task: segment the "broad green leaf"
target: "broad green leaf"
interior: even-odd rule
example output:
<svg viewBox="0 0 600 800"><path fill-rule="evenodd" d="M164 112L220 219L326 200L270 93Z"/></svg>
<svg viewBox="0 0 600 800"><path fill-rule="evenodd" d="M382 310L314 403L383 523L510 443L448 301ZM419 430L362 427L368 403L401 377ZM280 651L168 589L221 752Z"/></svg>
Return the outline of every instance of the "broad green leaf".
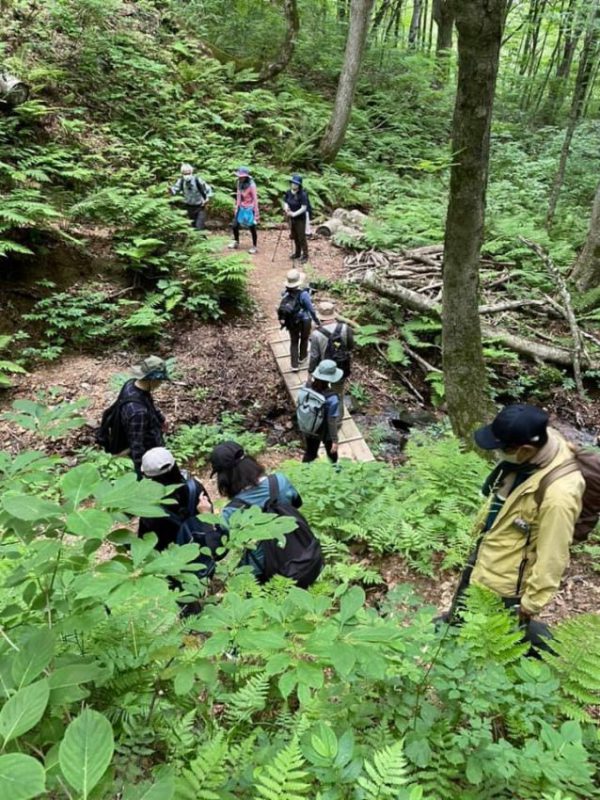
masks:
<svg viewBox="0 0 600 800"><path fill-rule="evenodd" d="M340 604L340 610L339 614L342 625L343 624L353 617L363 606L365 601L365 595L364 591L361 587L355 586L342 596Z"/></svg>
<svg viewBox="0 0 600 800"><path fill-rule="evenodd" d="M169 774L160 778L154 783L150 784L146 783L135 786L130 786L126 788L123 800L172 800L175 790L175 785L173 777ZM202 793L198 797L202 797Z"/></svg>
<svg viewBox="0 0 600 800"><path fill-rule="evenodd" d="M114 752L114 739L111 724L105 716L91 709L85 709L67 728L59 750L59 761L62 772L69 784L87 800L90 792L99 781L110 763Z"/></svg>
<svg viewBox="0 0 600 800"><path fill-rule="evenodd" d="M55 637L49 629L42 629L35 632L27 639L14 659L12 666L12 674L15 684L19 689L30 684L51 661L54 651Z"/></svg>
<svg viewBox="0 0 600 800"><path fill-rule="evenodd" d="M61 487L63 494L77 506L85 499L92 495L96 486L100 479L99 473L95 467L90 464L81 464L65 473L60 482Z"/></svg>
<svg viewBox="0 0 600 800"><path fill-rule="evenodd" d="M27 521L36 521L42 519L46 519L60 515L62 511L61 507L55 503L47 500L30 495L11 493L7 493L2 498L2 506L9 514L19 519Z"/></svg>
<svg viewBox="0 0 600 800"><path fill-rule="evenodd" d="M347 677L354 667L356 660L356 653L351 645L341 642L336 642L331 651L331 657L332 663L337 672L343 677Z"/></svg>
<svg viewBox="0 0 600 800"><path fill-rule="evenodd" d="M310 738L310 743L315 751L321 758L332 761L336 756L338 752L338 740L333 730L324 723L319 723L315 731Z"/></svg>
<svg viewBox="0 0 600 800"><path fill-rule="evenodd" d="M6 743L32 729L41 719L47 706L49 695L49 687L48 682L45 678L21 689L6 702L0 712L0 734Z"/></svg>
<svg viewBox="0 0 600 800"><path fill-rule="evenodd" d="M66 517L66 524L67 530L71 533L93 539L103 539L111 530L114 520L113 516L107 512L92 508L88 508L73 512Z"/></svg>
<svg viewBox="0 0 600 800"><path fill-rule="evenodd" d="M72 664L56 669L49 677L48 681L51 690L60 689L79 685L94 680L106 674L106 669L97 664Z"/></svg>
<svg viewBox="0 0 600 800"><path fill-rule="evenodd" d="M134 567L137 569L153 550L159 538L153 533L148 533L142 538L144 539L136 538L131 544L131 555Z"/></svg>
<svg viewBox="0 0 600 800"><path fill-rule="evenodd" d="M31 756L19 753L11 753L0 756L0 796L6 800L29 800L36 797L45 792L45 770L41 763Z"/></svg>

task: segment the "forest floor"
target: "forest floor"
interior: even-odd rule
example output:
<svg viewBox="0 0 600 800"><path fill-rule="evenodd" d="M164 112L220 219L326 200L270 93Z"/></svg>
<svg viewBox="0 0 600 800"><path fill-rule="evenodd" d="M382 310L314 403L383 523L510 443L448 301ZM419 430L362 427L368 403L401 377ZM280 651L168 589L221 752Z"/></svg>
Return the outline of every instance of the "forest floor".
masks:
<svg viewBox="0 0 600 800"><path fill-rule="evenodd" d="M253 256L249 282L253 305L251 313L210 324L187 318L166 332L154 352L175 359L175 380L156 392L156 401L174 427L216 422L225 411L243 414L247 429L266 432L270 448L260 459L268 469L274 469L284 460L301 456L301 444L294 429L292 405L269 348L266 331L276 323L276 310L288 270L296 264L289 259L290 243L284 230L274 259L279 230L267 230L260 233L258 253ZM89 404L83 412L87 425L44 447L76 463L76 450L82 446L93 444L93 431L105 407L114 399L119 383L127 377L129 367L147 354L146 349L133 354L129 349L98 353L72 353L51 364L41 364L28 374L16 377L13 388L3 393L0 410L6 410L15 399L55 393L53 401L86 398ZM398 463L404 441L390 423L392 418L408 414L427 423L443 416L438 412L416 408L414 400L373 362L357 358L351 380L368 389L368 399L354 418L378 456ZM400 556L376 557L356 554L361 561L380 570L386 587L372 587L369 593L376 601L382 593L401 583L410 583L427 602L444 610L449 604L458 575L450 571L431 578L415 573ZM600 580L588 556L576 552L559 593L542 617L549 621L600 608ZM344 277L343 252L327 240L316 237L310 241L310 263L302 266L308 280L332 282ZM17 429L10 423L0 419L0 448L13 454L27 448L41 449L39 438L34 433ZM216 488L205 466L192 465L213 496L217 496ZM318 291L315 301L329 299L325 290ZM337 311L344 313L343 305L336 299ZM419 380L417 372L410 379Z"/></svg>

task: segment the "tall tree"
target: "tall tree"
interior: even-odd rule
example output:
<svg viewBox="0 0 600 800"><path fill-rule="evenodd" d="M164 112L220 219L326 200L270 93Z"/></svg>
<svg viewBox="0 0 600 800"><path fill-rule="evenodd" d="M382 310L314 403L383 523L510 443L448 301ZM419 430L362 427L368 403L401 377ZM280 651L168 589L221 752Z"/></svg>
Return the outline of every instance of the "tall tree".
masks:
<svg viewBox="0 0 600 800"><path fill-rule="evenodd" d="M437 28L436 51L436 83L439 85L443 83L447 77L450 53L452 48L453 31L454 23L454 15L451 0L433 0L432 14Z"/></svg>
<svg viewBox="0 0 600 800"><path fill-rule="evenodd" d="M413 9L408 36L408 43L410 47L415 47L417 43L420 28L423 0L413 0Z"/></svg>
<svg viewBox="0 0 600 800"><path fill-rule="evenodd" d="M594 70L600 36L600 0L592 0L586 27L586 32L581 51L569 116L557 171L551 191L546 219L547 226L551 225L553 221L559 196L564 180L568 158L574 133L583 111L588 90Z"/></svg>
<svg viewBox="0 0 600 800"><path fill-rule="evenodd" d="M571 276L580 290L586 290L600 286L600 181L594 198L589 230L585 244L574 266Z"/></svg>
<svg viewBox="0 0 600 800"><path fill-rule="evenodd" d="M442 335L443 367L448 409L453 429L458 436L466 437L485 416L489 405L485 364L482 349L481 330L478 310L480 250L483 241L492 113L502 35L506 10L506 0L452 0L458 34L458 80L452 132L452 149L456 156L451 172L449 201L446 224L443 277Z"/></svg>
<svg viewBox="0 0 600 800"><path fill-rule="evenodd" d="M350 19L343 66L340 74L333 111L327 128L320 144L320 152L323 160L330 161L334 159L343 143L351 113L354 96L364 53L370 18L374 0L351 0L350 7Z"/></svg>

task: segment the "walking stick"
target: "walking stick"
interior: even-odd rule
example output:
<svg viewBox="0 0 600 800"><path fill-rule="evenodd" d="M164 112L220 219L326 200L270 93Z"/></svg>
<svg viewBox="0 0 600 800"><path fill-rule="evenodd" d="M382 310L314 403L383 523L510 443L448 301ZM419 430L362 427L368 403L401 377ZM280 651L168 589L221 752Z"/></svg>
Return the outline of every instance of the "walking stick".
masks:
<svg viewBox="0 0 600 800"><path fill-rule="evenodd" d="M280 228L280 229L276 244L272 255L271 262L272 263L274 262L277 251L281 241L283 230L283 228Z"/></svg>

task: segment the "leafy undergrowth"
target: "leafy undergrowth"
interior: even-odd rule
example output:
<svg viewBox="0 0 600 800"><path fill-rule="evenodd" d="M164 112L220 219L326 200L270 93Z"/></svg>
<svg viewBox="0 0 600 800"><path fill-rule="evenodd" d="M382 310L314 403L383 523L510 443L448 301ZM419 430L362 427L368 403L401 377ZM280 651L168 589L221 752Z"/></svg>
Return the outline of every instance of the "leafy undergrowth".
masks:
<svg viewBox="0 0 600 800"><path fill-rule="evenodd" d="M472 589L463 627L436 631L429 608L406 586L395 587L376 607L368 606L357 576L347 575L347 544L372 538L371 547L405 552L418 568L430 572L434 552L460 553L468 547L467 522L476 503L481 467L473 455L462 454L450 436L439 436L411 446L412 470L376 464L286 464L286 470L303 494L306 515L323 539L327 565L319 581L307 592L279 578L262 587L236 566L246 545L284 534L288 521L251 509L234 515L228 550L210 587L196 576L197 545L154 551L154 534L138 540L127 525L133 515L157 516L165 488L149 480L138 483L130 471L83 458L70 469L64 459L32 451L0 457L1 580L0 707L0 787L7 798L16 784L22 798L112 798L178 800L197 798L362 800L385 797L438 800L589 798L597 796L598 736L591 715L600 701L600 628L597 614L581 615L557 626L554 650L540 661L527 659L513 619L490 593ZM47 416L38 426L39 436L56 434L61 426L76 424L77 408ZM438 512L427 485L427 459L433 484L454 502ZM201 602L200 614L180 619L180 603ZM192 456L203 458L207 440L187 440ZM397 515L399 536L394 542L391 514ZM381 528L376 523L385 506L391 509Z"/></svg>

